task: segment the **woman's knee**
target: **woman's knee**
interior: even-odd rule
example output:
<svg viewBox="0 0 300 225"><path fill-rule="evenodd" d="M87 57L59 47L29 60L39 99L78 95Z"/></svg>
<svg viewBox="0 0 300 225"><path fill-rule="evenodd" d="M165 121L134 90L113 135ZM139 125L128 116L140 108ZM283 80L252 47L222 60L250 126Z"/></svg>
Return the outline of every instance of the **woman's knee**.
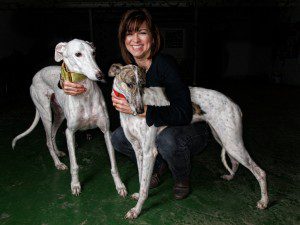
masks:
<svg viewBox="0 0 300 225"><path fill-rule="evenodd" d="M176 150L178 146L175 133L170 130L165 130L159 134L156 138L156 145L159 152L162 156L164 158L172 156Z"/></svg>
<svg viewBox="0 0 300 225"><path fill-rule="evenodd" d="M193 140L194 136L188 131L183 127L169 127L164 130L157 136L156 140L156 144L159 152L163 157L164 158L169 157L173 157L174 155L189 154L190 149L193 142Z"/></svg>
<svg viewBox="0 0 300 225"><path fill-rule="evenodd" d="M114 131L111 136L113 146L116 151L121 153L129 157L134 162L136 162L135 154L131 144L130 143L127 139L123 131L122 127L120 127Z"/></svg>
<svg viewBox="0 0 300 225"><path fill-rule="evenodd" d="M126 138L124 133L122 127L117 128L113 133L112 131L111 137L111 141L113 146L115 150L119 152L124 152L121 150L125 148L123 147L127 147L128 143L127 144L128 140Z"/></svg>

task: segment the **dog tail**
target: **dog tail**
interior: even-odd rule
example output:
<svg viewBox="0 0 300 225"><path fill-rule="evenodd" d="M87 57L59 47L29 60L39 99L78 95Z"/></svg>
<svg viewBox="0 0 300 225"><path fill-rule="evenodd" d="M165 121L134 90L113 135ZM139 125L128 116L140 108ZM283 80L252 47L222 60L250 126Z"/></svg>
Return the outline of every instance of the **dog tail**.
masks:
<svg viewBox="0 0 300 225"><path fill-rule="evenodd" d="M226 159L226 149L223 147L222 146L221 159L224 166L229 172L232 176L233 175L233 171L231 169L228 165Z"/></svg>
<svg viewBox="0 0 300 225"><path fill-rule="evenodd" d="M35 128L38 123L40 118L38 110L36 109L35 117L33 122L29 129L28 129L24 132L15 137L12 142L12 148L14 149L15 146L17 141L30 133Z"/></svg>

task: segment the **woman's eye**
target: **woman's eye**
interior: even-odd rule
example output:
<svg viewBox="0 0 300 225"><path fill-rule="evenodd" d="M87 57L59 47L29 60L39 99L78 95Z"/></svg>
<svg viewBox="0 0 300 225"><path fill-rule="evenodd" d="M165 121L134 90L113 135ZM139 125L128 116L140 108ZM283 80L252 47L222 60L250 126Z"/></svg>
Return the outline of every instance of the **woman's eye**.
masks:
<svg viewBox="0 0 300 225"><path fill-rule="evenodd" d="M76 57L81 57L83 55L79 52L75 53Z"/></svg>

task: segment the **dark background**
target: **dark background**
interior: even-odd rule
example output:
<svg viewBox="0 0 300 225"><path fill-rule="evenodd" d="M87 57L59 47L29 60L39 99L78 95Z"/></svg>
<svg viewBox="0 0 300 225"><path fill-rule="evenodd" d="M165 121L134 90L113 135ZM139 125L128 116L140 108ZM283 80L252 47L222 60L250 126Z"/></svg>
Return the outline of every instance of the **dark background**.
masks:
<svg viewBox="0 0 300 225"><path fill-rule="evenodd" d="M281 85L299 86L300 82L299 73L300 25L299 4L295 1L232 1L86 1L1 1L0 12L0 60L1 74L0 87L1 99L16 93L27 95L31 79L36 72L43 67L54 64L54 48L57 43L75 38L93 41L97 49L97 61L101 69L106 73L110 65L121 60L117 39L117 30L121 16L128 8L139 7L146 7L151 13L155 21L159 26L165 38L165 52L176 57L182 71L183 80L188 84L214 88L225 82L240 81L250 82L256 84L275 83Z"/></svg>

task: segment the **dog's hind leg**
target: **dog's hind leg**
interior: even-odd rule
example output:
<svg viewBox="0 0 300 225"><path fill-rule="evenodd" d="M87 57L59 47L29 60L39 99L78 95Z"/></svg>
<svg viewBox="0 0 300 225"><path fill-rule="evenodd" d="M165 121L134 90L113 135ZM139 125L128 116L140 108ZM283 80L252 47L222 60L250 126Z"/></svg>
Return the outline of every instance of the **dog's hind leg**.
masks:
<svg viewBox="0 0 300 225"><path fill-rule="evenodd" d="M66 155L63 151L59 151L56 143L56 137L57 131L61 124L64 119L64 117L60 115L54 115L54 121L52 125L51 136L52 141L55 153L56 153L58 157L62 157Z"/></svg>
<svg viewBox="0 0 300 225"><path fill-rule="evenodd" d="M105 133L104 131L104 136L108 152L110 160L111 166L111 172L116 188L117 191L120 196L125 197L127 194L126 188L122 181L121 181L115 158L115 154L111 141L111 135L110 131L106 131Z"/></svg>
<svg viewBox="0 0 300 225"><path fill-rule="evenodd" d="M55 95L53 93L51 96L51 107L53 110L53 122L51 130L51 136L54 149L54 150L58 157L62 157L65 156L65 153L61 151L58 150L56 143L56 136L58 129L65 118L61 108L58 104L55 99Z"/></svg>
<svg viewBox="0 0 300 225"><path fill-rule="evenodd" d="M230 180L232 180L238 168L239 164L239 162L234 159L229 153L228 156L230 159L232 167L231 169L231 173L229 174L225 174L220 177L222 178L229 181ZM225 157L223 158L227 157L225 155L226 151L224 148L222 151L224 150L224 156L222 156L222 158Z"/></svg>
<svg viewBox="0 0 300 225"><path fill-rule="evenodd" d="M269 199L268 198L266 175L265 171L263 170L254 162L245 148L243 143L241 140L240 142L232 143L229 144L225 143L225 147L229 155L233 158L251 171L257 180L260 186L261 192L261 198L257 203L257 208L261 209L265 209L267 207Z"/></svg>
<svg viewBox="0 0 300 225"><path fill-rule="evenodd" d="M238 164L236 164L236 162L233 158L229 156L232 164L232 168L229 168L229 167L226 160L226 150L223 145L218 134L217 133L212 124L208 123L209 127L210 126L212 134L216 141L222 146L221 159L222 162L224 166L228 171L231 174L227 175L223 175L220 177L227 180L231 180L235 174L238 168Z"/></svg>
<svg viewBox="0 0 300 225"><path fill-rule="evenodd" d="M44 126L45 131L46 135L46 143L49 150L51 156L57 169L62 170L68 169L67 168L67 166L60 161L56 153L55 152L53 145L51 131L52 123L52 119L50 106L50 102L47 96L40 94L39 96L32 85L30 88L30 93L33 101L38 111Z"/></svg>
<svg viewBox="0 0 300 225"><path fill-rule="evenodd" d="M221 123L214 123L214 130L218 135L220 141L221 141L223 148L223 152L225 149L229 156L233 158L233 165L234 169L237 169L237 165L239 165L234 162L236 161L240 163L251 171L257 180L260 186L261 192L261 199L257 203L257 207L260 209L264 209L267 207L269 199L268 198L267 185L266 178L266 174L252 159L246 149L243 142L242 133L242 125L241 116L237 113L232 112L231 115L233 115L230 120L225 120ZM232 175L233 173L229 173Z"/></svg>

